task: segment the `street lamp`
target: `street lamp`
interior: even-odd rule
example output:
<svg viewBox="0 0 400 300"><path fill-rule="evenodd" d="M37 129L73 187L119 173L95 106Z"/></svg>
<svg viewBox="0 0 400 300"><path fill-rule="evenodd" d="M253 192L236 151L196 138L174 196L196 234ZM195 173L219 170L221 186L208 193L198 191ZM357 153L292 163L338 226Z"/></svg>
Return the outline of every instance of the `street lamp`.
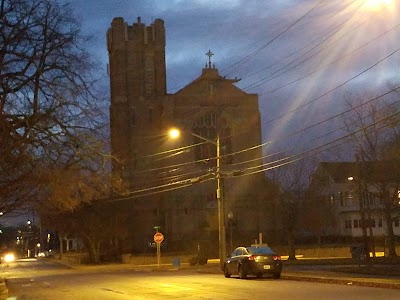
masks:
<svg viewBox="0 0 400 300"><path fill-rule="evenodd" d="M194 136L200 139L212 144L216 146L216 183L217 181L216 188L216 195L218 206L218 222L219 244L219 252L220 266L222 270L226 255L226 245L225 226L224 213L225 209L224 206L224 202L222 190L222 186L220 166L220 140L219 131L217 134L216 141L209 139L192 132L189 133ZM180 135L180 130L175 128L174 128L169 131L170 138L178 138Z"/></svg>

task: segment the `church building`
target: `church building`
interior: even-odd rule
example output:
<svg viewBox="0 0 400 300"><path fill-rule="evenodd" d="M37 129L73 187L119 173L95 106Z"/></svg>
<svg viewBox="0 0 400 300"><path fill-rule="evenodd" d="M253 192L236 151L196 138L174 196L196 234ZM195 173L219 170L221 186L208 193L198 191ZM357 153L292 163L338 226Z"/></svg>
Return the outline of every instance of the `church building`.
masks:
<svg viewBox="0 0 400 300"><path fill-rule="evenodd" d="M107 35L111 92L110 118L111 136L111 147L113 158L113 173L124 181L127 190L119 204L129 216L131 249L140 250L152 243L154 232L159 231L164 234L166 247L172 250L184 250L196 244L206 244L212 248L218 247L218 235L221 228L225 228L228 252L237 245L251 245L262 236L265 243L276 239L278 223L276 217L278 191L265 175L262 156L260 115L257 95L244 92L234 85L239 80L222 77L212 61L212 52L208 50L204 68L199 71L199 77L175 93L167 94L165 50L166 44L164 21L158 18L149 26L143 24L139 18L131 26L119 17L113 19ZM179 129L180 136L173 139L168 133L171 128ZM218 224L222 217L224 227Z"/></svg>

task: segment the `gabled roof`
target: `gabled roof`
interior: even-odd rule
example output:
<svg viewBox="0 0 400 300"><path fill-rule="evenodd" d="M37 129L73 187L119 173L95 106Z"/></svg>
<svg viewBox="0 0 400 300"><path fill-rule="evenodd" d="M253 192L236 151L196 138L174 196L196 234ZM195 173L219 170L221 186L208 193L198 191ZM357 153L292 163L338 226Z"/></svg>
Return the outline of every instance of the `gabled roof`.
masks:
<svg viewBox="0 0 400 300"><path fill-rule="evenodd" d="M357 172L356 163L354 162L321 162L318 168L322 168L332 179L334 181L338 183L340 183L347 182L349 177L355 177L357 176Z"/></svg>
<svg viewBox="0 0 400 300"><path fill-rule="evenodd" d="M320 162L318 169L320 168L324 170L334 181L338 183L342 183L347 182L348 178L351 177L355 178L360 177L364 180L371 182L400 182L400 171L399 166L392 162L386 161L379 161L375 162L359 162L359 165L357 167L357 162Z"/></svg>
<svg viewBox="0 0 400 300"><path fill-rule="evenodd" d="M209 93L210 84L212 81L215 86L216 90L223 90L224 94L228 94L239 95L237 94L248 95L233 84L240 80L238 79L229 79L219 75L218 69L206 66L207 67L202 69L202 73L199 77L194 80L174 94L177 95L182 96L195 94L198 95L200 91L204 92Z"/></svg>

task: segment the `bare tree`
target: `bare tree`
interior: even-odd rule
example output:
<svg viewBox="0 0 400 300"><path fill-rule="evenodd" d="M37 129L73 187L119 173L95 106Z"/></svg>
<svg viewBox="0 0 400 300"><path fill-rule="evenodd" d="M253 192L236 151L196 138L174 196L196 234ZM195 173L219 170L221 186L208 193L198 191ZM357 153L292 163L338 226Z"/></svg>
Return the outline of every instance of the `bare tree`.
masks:
<svg viewBox="0 0 400 300"><path fill-rule="evenodd" d="M49 195L49 186L56 185L59 178L58 172L64 172L65 177L76 171L95 173L106 166L105 162L108 158L105 154L106 145L100 135L105 126L101 105L106 102L96 90L98 77L93 76L98 68L84 47L90 39L81 34L80 26L68 5L60 5L54 0L0 0L0 6L0 137L2 146L0 150L0 210L10 210L33 205L29 200L41 201L43 194ZM53 197L53 201L65 201L60 197Z"/></svg>
<svg viewBox="0 0 400 300"><path fill-rule="evenodd" d="M395 101L396 95L388 99L381 99L376 97L376 101L372 96L364 95L360 95L356 96L349 94L346 100L347 105L352 111L343 118L348 133L353 133L352 140L356 153L360 155L361 174L359 179L363 188L361 195L366 194L367 182L377 191L375 197L382 199L382 210L386 223L386 231L389 256L396 256L395 245L395 238L393 228L393 213L398 207L397 192L400 187L400 173L396 174L392 172L387 173L385 177L379 176L379 166L378 162L389 161L393 164L397 164L398 159L396 155L390 155L394 145L396 140L399 140L398 129L399 119L398 114L393 113L394 107L398 106ZM370 215L370 204L368 200L367 213ZM365 170L365 166L371 166L372 170ZM366 98L375 100L366 102ZM371 235L372 229L368 228Z"/></svg>
<svg viewBox="0 0 400 300"><path fill-rule="evenodd" d="M299 227L301 214L310 175L313 168L312 159L303 159L303 160L295 162L279 168L275 169L271 172L271 179L279 184L281 191L280 203L281 211L281 220L283 229L285 230L288 244L288 249L289 259L296 259L295 254L295 234Z"/></svg>
<svg viewBox="0 0 400 300"><path fill-rule="evenodd" d="M121 255L121 247L120 242L125 240L129 236L131 227L127 226L130 216L129 211L113 202L100 201L89 203L80 203L78 207L72 211L61 211L42 214L42 221L44 226L49 226L58 232L61 238L67 236L78 238L82 241L89 256L90 263L98 263L102 260L101 255L112 256L115 258ZM62 254L62 245L60 245L60 254Z"/></svg>

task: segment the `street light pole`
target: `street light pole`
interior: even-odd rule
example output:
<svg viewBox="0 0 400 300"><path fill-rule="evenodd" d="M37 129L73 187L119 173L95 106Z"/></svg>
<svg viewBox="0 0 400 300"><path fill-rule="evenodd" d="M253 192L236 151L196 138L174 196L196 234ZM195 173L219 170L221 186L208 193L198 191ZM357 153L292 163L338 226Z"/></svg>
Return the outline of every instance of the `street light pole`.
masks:
<svg viewBox="0 0 400 300"><path fill-rule="evenodd" d="M220 136L218 131L216 141L209 139L195 133L191 132L192 135L198 138L207 142L215 145L216 147L216 195L218 206L218 222L219 244L219 252L220 266L222 270L226 255L226 245L225 222L225 208L223 194L223 182L221 178L220 161ZM168 132L172 138L177 138L179 135L179 129L172 129Z"/></svg>
<svg viewBox="0 0 400 300"><path fill-rule="evenodd" d="M221 191L221 184L220 159L220 137L218 132L217 137L216 146L217 150L216 161L216 173L217 187L216 191L218 204L218 218L219 240L219 250L220 266L222 271L225 258L226 258L226 246L225 225L225 221L224 214L225 210L224 205L223 191Z"/></svg>

